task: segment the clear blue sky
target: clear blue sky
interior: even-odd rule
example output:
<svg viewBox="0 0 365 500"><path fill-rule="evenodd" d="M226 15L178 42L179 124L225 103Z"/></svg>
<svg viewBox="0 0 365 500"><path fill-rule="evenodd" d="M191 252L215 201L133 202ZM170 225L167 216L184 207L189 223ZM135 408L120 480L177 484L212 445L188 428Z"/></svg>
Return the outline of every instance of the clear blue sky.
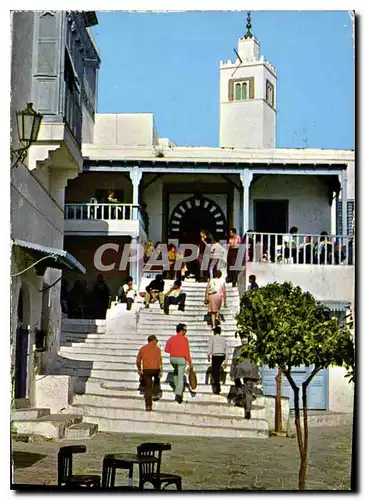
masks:
<svg viewBox="0 0 365 500"><path fill-rule="evenodd" d="M101 54L102 61L99 77L98 113L153 112L159 137L168 137L179 145L206 146L219 146L219 61L236 58L232 48L237 48L237 40L245 33L246 12L210 12L146 13L112 11L97 12L99 23L92 31ZM350 149L354 148L354 113L355 85L352 29L348 11L252 11L252 32L260 41L260 51L278 70L277 105L277 147L300 147Z"/></svg>

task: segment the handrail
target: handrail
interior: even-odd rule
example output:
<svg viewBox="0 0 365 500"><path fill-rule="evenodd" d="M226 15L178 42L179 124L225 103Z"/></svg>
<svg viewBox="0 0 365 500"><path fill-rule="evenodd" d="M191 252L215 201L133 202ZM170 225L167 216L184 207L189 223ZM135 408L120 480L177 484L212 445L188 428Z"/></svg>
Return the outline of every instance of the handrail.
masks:
<svg viewBox="0 0 365 500"><path fill-rule="evenodd" d="M140 207L136 204L116 203L67 203L65 206L65 219L70 220L138 220L143 227L145 226Z"/></svg>
<svg viewBox="0 0 365 500"><path fill-rule="evenodd" d="M243 239L242 243L247 245L247 254L246 261L250 262L266 262L286 264L346 265L354 265L355 254L355 250L352 236L345 236L333 234L329 235L307 234L270 233L266 232L248 232Z"/></svg>

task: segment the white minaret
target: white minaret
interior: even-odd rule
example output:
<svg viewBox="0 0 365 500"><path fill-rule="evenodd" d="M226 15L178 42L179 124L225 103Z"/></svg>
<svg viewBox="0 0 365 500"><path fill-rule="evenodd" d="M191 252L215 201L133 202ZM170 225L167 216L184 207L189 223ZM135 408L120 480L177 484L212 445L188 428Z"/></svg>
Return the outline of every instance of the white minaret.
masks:
<svg viewBox="0 0 365 500"><path fill-rule="evenodd" d="M271 148L276 147L276 87L277 73L274 67L259 54L259 42L251 33L250 13L248 13L246 26L247 31L243 38L238 39L238 56L233 63L230 59L226 62L220 60L220 147L251 148Z"/></svg>

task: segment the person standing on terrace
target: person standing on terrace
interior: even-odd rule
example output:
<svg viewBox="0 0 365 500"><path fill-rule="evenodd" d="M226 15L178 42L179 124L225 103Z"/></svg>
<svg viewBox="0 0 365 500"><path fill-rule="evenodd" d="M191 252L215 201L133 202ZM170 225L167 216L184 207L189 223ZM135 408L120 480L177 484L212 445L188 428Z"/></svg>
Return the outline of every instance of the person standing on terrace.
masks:
<svg viewBox="0 0 365 500"><path fill-rule="evenodd" d="M237 232L236 228L232 228L229 232L228 247L228 257L227 255L228 273L227 282L232 282L232 287L235 287L237 284L238 275L238 271L234 271L230 269L235 265L238 251L238 248L241 243L241 239Z"/></svg>

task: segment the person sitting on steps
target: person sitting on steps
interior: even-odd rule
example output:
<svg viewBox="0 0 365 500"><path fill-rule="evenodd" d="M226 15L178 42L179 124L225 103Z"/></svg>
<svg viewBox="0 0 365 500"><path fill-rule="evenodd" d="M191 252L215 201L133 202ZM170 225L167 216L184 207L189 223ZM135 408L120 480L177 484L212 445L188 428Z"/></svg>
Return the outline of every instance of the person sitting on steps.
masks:
<svg viewBox="0 0 365 500"><path fill-rule="evenodd" d="M173 285L170 289L165 295L164 302L164 312L167 316L169 313L169 308L170 304L179 305L178 310L184 312L185 308L186 293L182 292L181 289L182 284L180 280L176 280Z"/></svg>
<svg viewBox="0 0 365 500"><path fill-rule="evenodd" d="M133 277L129 276L126 281L126 282L123 286L119 288L118 293L118 298L120 302L126 302L127 306L126 305L126 310L130 311L132 309L132 305L134 301L137 294L137 292L136 288L133 283Z"/></svg>
<svg viewBox="0 0 365 500"><path fill-rule="evenodd" d="M149 304L155 302L157 299L159 302L162 310L164 306L164 294L163 294L165 283L163 279L162 274L158 274L150 283L146 288L145 303L145 307L149 309Z"/></svg>

